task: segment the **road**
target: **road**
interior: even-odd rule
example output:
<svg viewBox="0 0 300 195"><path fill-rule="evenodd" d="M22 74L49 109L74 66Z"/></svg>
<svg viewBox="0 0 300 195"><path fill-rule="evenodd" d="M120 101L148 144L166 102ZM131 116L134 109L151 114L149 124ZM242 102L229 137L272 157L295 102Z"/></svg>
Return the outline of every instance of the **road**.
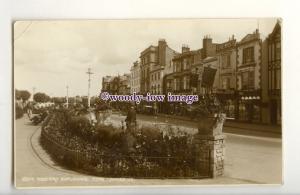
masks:
<svg viewBox="0 0 300 195"><path fill-rule="evenodd" d="M214 179L203 179L199 180L187 179L170 179L166 180L152 179L136 179L110 178L94 177L63 168L54 162L39 144L40 127L31 125L25 116L21 119L16 120L15 131L15 185L20 188L26 187L67 186L92 186L96 187L103 186L130 185L170 185L174 184L185 185L237 184L277 183L281 183L281 172L282 160L281 138L242 135L226 133L227 137L226 142L225 175Z"/></svg>

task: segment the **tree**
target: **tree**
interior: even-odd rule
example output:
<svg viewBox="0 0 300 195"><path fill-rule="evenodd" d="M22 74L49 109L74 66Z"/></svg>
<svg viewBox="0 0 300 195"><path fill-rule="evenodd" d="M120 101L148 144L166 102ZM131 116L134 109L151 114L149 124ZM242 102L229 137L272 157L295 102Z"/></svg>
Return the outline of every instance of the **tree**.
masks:
<svg viewBox="0 0 300 195"><path fill-rule="evenodd" d="M17 100L21 99L25 102L26 101L30 98L31 94L26 90L16 90L15 97L16 95L16 99L19 99Z"/></svg>
<svg viewBox="0 0 300 195"><path fill-rule="evenodd" d="M39 92L35 94L34 95L33 97L34 101L41 103L46 102L50 100L50 97L44 93Z"/></svg>

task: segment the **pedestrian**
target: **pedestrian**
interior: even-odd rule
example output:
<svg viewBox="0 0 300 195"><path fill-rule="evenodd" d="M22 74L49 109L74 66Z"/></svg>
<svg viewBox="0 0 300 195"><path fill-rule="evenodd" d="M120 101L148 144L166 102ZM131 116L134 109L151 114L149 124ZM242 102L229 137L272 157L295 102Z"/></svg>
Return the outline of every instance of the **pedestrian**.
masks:
<svg viewBox="0 0 300 195"><path fill-rule="evenodd" d="M26 111L29 119L31 119L32 115L32 106L31 102L28 102L27 106L25 107L27 108Z"/></svg>
<svg viewBox="0 0 300 195"><path fill-rule="evenodd" d="M126 128L127 130L131 131L135 128L136 124L136 114L135 107L132 105L131 105L129 110L127 114L127 116L125 120L126 124Z"/></svg>
<svg viewBox="0 0 300 195"><path fill-rule="evenodd" d="M157 102L154 102L154 114L156 117L158 113L158 109Z"/></svg>

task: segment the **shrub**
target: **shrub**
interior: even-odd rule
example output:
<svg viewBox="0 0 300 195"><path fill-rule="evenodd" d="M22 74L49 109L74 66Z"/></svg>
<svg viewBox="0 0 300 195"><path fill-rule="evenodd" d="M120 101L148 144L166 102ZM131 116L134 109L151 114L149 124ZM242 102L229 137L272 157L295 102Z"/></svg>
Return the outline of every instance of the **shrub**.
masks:
<svg viewBox="0 0 300 195"><path fill-rule="evenodd" d="M191 176L193 172L195 160L191 140L191 136L174 128L170 127L164 130L151 127L144 127L136 129L135 131L125 132L120 128L116 128L110 125L99 125L95 127L91 125L86 117L82 116L75 116L69 112L62 110L52 114L44 125L43 131L53 140L61 146L58 148L68 148L64 153L64 159L63 164L71 168L77 168L103 176L120 177L124 176L141 177L162 177L185 176ZM59 150L50 150L50 153L58 153L53 155L58 156ZM45 145L46 149L52 147ZM81 160L75 160L75 156Z"/></svg>

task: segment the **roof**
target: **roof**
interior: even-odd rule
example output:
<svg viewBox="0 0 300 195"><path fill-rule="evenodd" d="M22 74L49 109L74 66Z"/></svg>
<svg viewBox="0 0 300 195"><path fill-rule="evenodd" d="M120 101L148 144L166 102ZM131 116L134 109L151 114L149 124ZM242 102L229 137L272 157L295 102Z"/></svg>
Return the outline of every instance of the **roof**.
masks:
<svg viewBox="0 0 300 195"><path fill-rule="evenodd" d="M176 53L178 54L174 56L173 60L175 60L188 56L197 54L199 50L190 50L192 51L188 51L183 53Z"/></svg>
<svg viewBox="0 0 300 195"><path fill-rule="evenodd" d="M278 20L272 32L273 33L270 33L268 37L272 39L273 38L277 35L276 34L281 32L281 22Z"/></svg>
<svg viewBox="0 0 300 195"><path fill-rule="evenodd" d="M114 76L105 76L104 78L103 76L103 81L106 82L110 82L116 77Z"/></svg>
<svg viewBox="0 0 300 195"><path fill-rule="evenodd" d="M243 38L242 39L239 43L238 41L238 44L242 44L257 40L261 39L260 38L260 35L257 29L254 33L250 34L248 34Z"/></svg>

